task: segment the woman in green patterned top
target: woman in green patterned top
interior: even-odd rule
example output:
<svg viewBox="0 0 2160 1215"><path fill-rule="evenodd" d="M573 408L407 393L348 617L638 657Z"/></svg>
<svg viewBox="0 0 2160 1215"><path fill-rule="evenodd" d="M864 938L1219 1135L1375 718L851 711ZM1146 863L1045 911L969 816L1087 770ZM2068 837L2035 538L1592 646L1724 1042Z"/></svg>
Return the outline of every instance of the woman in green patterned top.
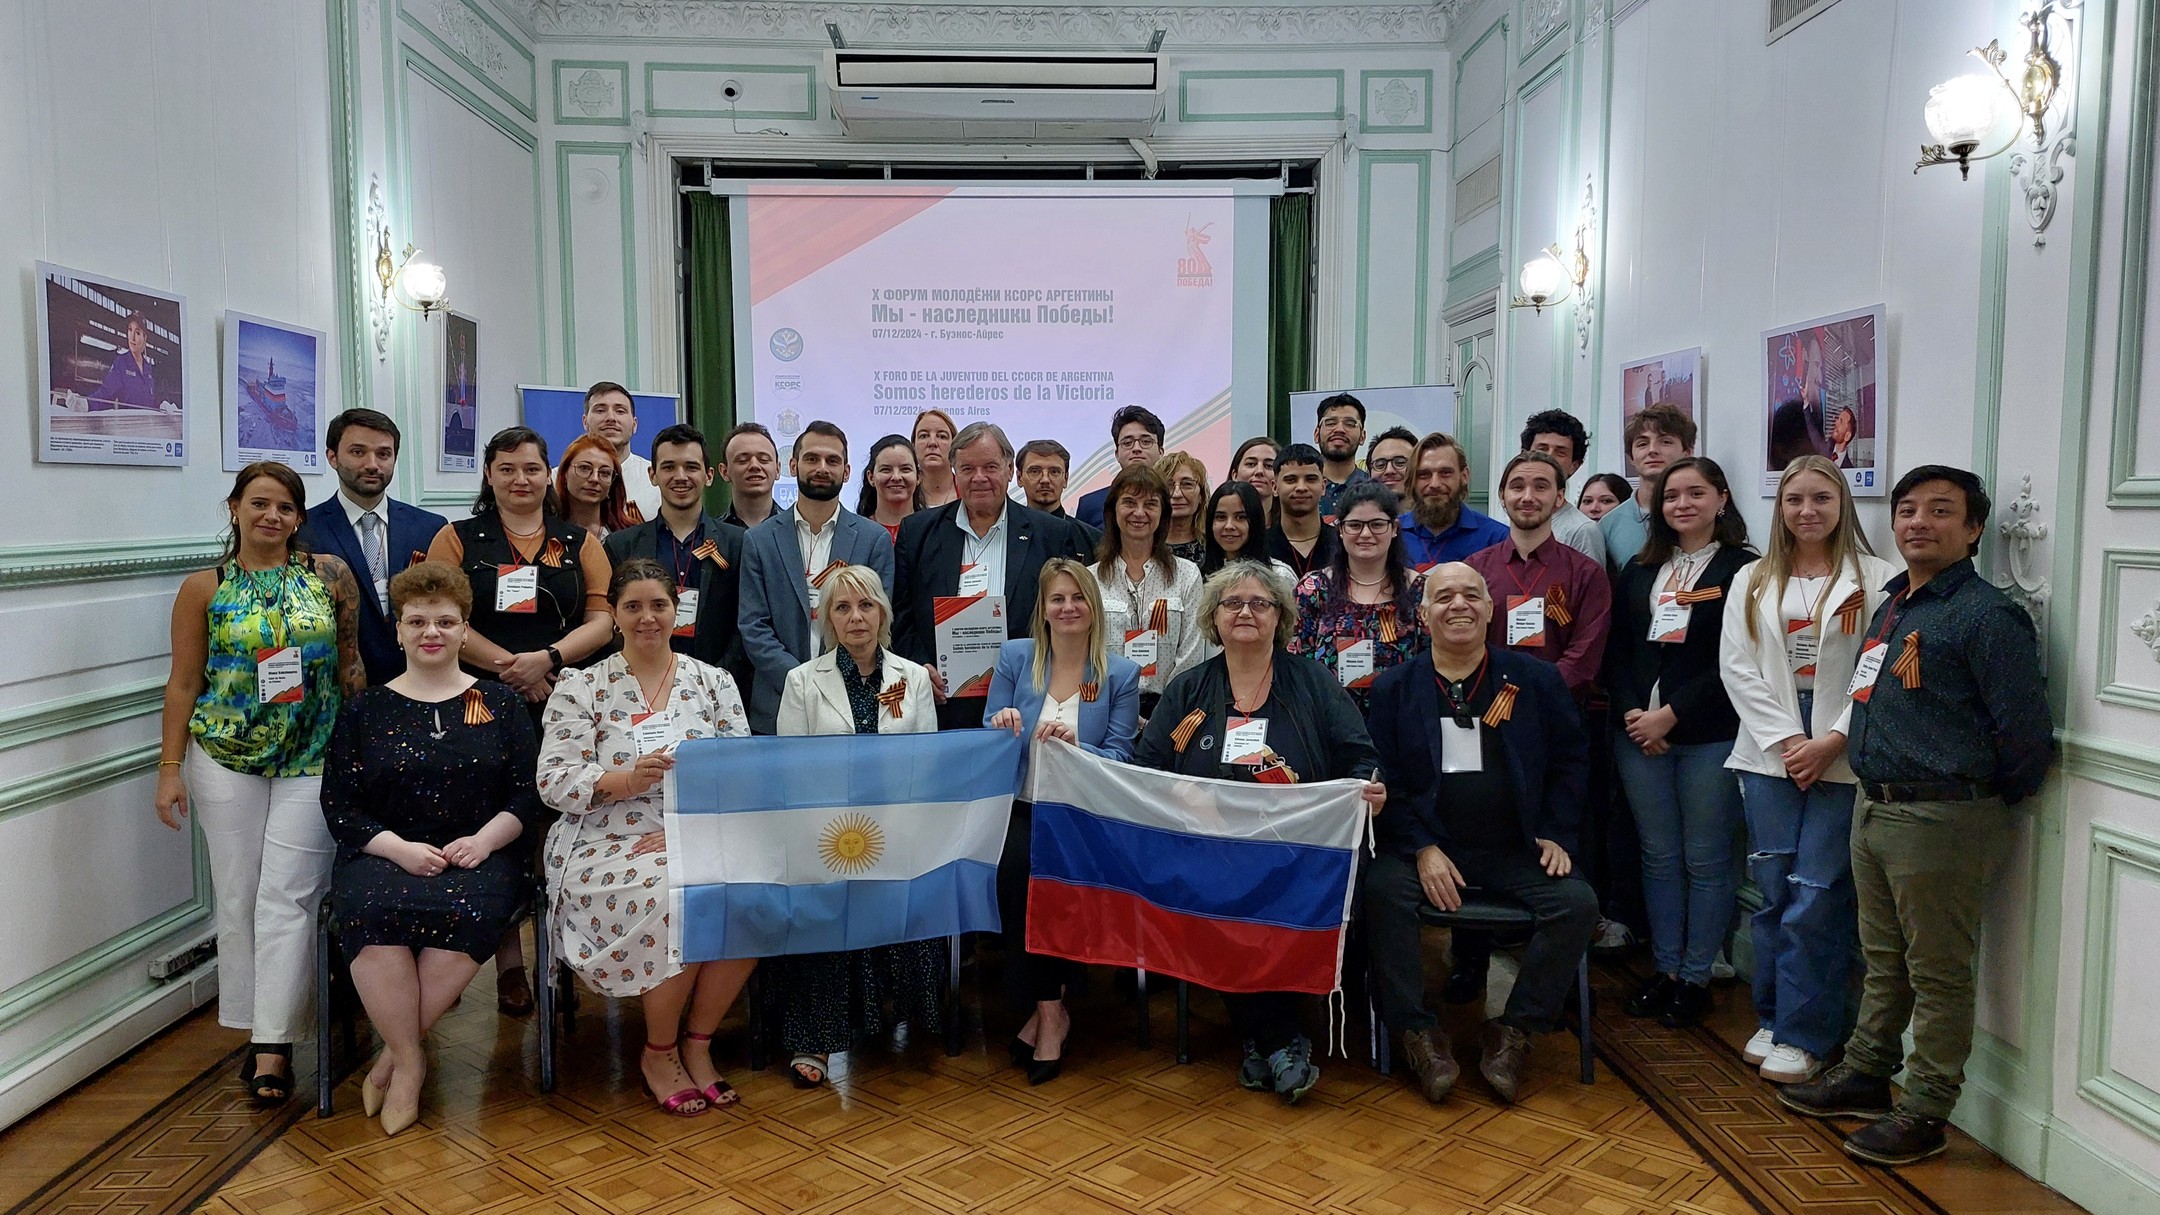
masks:
<svg viewBox="0 0 2160 1215"><path fill-rule="evenodd" d="M366 683L357 647L358 586L350 569L336 557L306 554L295 538L305 516L303 484L283 463L259 462L242 469L226 502L232 525L220 565L184 579L175 602L155 805L160 820L177 831L191 808L198 813L211 865L220 963L220 1024L252 1030L255 1042L241 1064L241 1078L258 1102L282 1102L292 1093L291 1044L300 1036L315 973L314 912L328 884L335 851L319 801L324 756L341 702Z"/></svg>

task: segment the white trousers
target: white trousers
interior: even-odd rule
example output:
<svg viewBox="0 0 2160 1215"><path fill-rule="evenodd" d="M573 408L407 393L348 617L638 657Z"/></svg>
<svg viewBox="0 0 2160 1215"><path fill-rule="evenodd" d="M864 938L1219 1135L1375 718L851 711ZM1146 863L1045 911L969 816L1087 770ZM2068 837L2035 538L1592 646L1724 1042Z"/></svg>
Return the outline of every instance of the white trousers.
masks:
<svg viewBox="0 0 2160 1215"><path fill-rule="evenodd" d="M211 871L219 961L219 1023L225 1027L251 1030L256 1043L294 1043L313 1036L308 1032L316 970L316 909L329 884L336 849L320 805L320 777L264 777L231 772L191 741L184 774L193 814L205 837Z"/></svg>

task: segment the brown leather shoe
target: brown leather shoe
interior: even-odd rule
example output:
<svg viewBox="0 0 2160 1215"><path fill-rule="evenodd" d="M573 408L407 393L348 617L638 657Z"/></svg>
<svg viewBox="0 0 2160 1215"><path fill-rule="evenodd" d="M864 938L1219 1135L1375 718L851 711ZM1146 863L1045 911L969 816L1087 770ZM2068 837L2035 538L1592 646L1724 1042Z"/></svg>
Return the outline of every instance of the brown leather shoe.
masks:
<svg viewBox="0 0 2160 1215"><path fill-rule="evenodd" d="M1517 1096L1520 1074L1529 1048L1529 1038L1525 1032L1496 1020L1485 1023L1480 1071L1502 1103L1512 1103Z"/></svg>
<svg viewBox="0 0 2160 1215"><path fill-rule="evenodd" d="M1452 1054L1452 1045L1445 1032L1436 1027L1428 1030L1404 1030L1400 1036L1401 1053L1406 1066L1415 1078L1417 1087L1430 1102L1440 1103L1449 1095L1459 1078L1460 1068Z"/></svg>
<svg viewBox="0 0 2160 1215"><path fill-rule="evenodd" d="M523 966L502 970L497 976L498 1006L500 1013L511 1016L523 1016L534 1012L535 1000Z"/></svg>

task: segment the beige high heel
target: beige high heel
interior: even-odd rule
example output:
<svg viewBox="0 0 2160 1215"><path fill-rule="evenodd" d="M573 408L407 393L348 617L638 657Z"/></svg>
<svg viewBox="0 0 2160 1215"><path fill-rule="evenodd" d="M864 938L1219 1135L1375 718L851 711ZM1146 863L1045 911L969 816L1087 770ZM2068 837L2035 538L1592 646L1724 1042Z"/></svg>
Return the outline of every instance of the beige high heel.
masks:
<svg viewBox="0 0 2160 1215"><path fill-rule="evenodd" d="M380 1113L386 1101L387 1091L386 1087L377 1087L372 1080L372 1075L382 1056L378 1056L376 1060L372 1061L363 1075L361 1091L365 1116L372 1118Z"/></svg>

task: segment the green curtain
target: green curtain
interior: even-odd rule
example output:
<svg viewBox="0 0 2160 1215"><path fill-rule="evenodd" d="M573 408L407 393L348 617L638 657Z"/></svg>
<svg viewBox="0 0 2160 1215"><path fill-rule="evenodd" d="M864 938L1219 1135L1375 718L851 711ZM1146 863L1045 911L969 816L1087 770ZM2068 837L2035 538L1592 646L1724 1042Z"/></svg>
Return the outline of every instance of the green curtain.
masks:
<svg viewBox="0 0 2160 1215"><path fill-rule="evenodd" d="M1311 298L1312 244L1311 240L1312 194L1282 194L1272 203L1269 266L1269 322L1268 433L1279 442L1289 442L1292 432L1288 394L1311 388L1312 364Z"/></svg>
<svg viewBox="0 0 2160 1215"><path fill-rule="evenodd" d="M704 194L686 195L689 210L687 228L688 273L684 364L688 419L715 444L736 424L736 373L731 236L727 197ZM708 494L708 509L722 515L728 506L728 486L717 480ZM707 457L717 464L722 454L716 447Z"/></svg>

